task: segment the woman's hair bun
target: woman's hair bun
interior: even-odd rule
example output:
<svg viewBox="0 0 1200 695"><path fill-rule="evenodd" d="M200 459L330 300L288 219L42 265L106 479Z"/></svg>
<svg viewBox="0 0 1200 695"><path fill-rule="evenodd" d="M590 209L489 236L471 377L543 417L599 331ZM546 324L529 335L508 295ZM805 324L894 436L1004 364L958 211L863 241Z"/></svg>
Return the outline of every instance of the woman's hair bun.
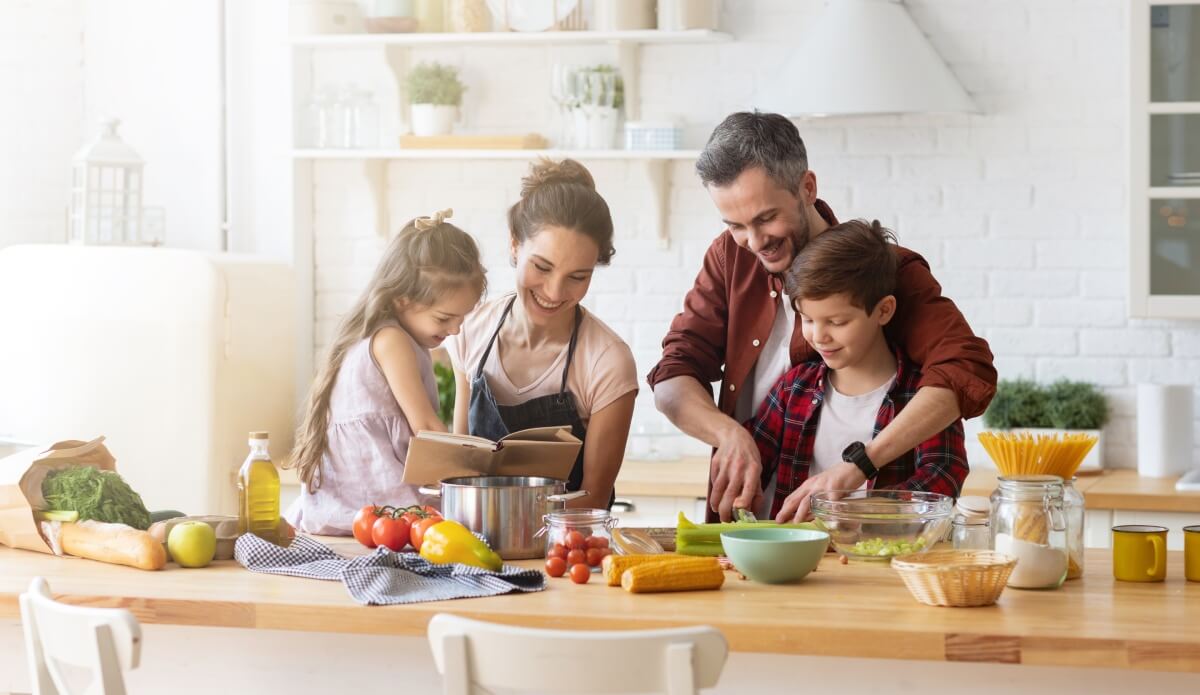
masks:
<svg viewBox="0 0 1200 695"><path fill-rule="evenodd" d="M556 184L578 184L592 190L596 188L593 177L587 169L577 161L572 159L566 159L556 162L546 158L542 158L531 166L529 174L522 178L521 197L527 197L535 190L544 186Z"/></svg>

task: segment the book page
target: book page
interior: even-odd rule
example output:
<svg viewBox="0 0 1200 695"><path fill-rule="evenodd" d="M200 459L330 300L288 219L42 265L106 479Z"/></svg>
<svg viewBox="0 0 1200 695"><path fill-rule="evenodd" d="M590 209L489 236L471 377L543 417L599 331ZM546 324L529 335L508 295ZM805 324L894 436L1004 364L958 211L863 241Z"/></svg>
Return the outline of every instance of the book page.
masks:
<svg viewBox="0 0 1200 695"><path fill-rule="evenodd" d="M469 435L465 435L446 432L439 432L422 430L417 433L416 438L421 439L446 443L449 444L483 449L494 450L498 449L498 444L486 438Z"/></svg>

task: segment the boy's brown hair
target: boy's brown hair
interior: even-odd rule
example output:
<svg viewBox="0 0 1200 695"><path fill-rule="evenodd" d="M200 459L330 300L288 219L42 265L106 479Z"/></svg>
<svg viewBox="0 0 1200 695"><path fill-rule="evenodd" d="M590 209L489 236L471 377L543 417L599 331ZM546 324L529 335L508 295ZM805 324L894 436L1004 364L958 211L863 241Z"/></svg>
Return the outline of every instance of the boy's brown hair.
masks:
<svg viewBox="0 0 1200 695"><path fill-rule="evenodd" d="M858 219L832 226L809 241L784 274L785 287L793 304L802 299L821 299L837 294L846 293L854 304L870 315L880 300L894 292L898 262L894 246L896 239L894 232L881 226L877 220L870 222Z"/></svg>

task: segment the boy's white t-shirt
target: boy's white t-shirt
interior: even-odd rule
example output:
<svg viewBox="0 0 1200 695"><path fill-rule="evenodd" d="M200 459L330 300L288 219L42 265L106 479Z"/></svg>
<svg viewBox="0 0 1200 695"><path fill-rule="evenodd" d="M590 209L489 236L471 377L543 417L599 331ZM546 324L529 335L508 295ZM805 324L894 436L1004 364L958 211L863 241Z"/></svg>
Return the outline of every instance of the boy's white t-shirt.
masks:
<svg viewBox="0 0 1200 695"><path fill-rule="evenodd" d="M810 478L842 461L842 452L852 441L867 442L873 440L875 422L885 397L895 383L896 374L874 390L858 396L847 396L837 391L831 380L831 374L827 372L825 380L825 395L820 411L813 452L813 458L808 474ZM864 482L860 489L865 488L868 483Z"/></svg>
<svg viewBox="0 0 1200 695"><path fill-rule="evenodd" d="M568 373L567 386L574 396L578 413L586 427L593 413L603 409L622 396L638 390L637 368L631 349L615 332L584 308L574 358ZM448 337L446 347L454 367L472 379L485 349L507 304L512 297L511 293L485 302L466 318L459 334ZM517 385L510 380L501 363L498 338L483 370L493 396L499 405L515 405L538 397L559 393L568 346L529 384Z"/></svg>

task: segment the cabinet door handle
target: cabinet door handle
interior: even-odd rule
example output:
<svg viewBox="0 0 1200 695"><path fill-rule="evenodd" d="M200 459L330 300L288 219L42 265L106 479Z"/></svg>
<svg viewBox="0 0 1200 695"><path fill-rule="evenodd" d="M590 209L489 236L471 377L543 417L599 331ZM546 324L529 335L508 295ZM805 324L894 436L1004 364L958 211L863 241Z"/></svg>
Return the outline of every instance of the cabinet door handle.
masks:
<svg viewBox="0 0 1200 695"><path fill-rule="evenodd" d="M619 498L614 500L611 509L611 511L619 513L625 513L636 512L636 507L634 503L627 499L621 499Z"/></svg>

